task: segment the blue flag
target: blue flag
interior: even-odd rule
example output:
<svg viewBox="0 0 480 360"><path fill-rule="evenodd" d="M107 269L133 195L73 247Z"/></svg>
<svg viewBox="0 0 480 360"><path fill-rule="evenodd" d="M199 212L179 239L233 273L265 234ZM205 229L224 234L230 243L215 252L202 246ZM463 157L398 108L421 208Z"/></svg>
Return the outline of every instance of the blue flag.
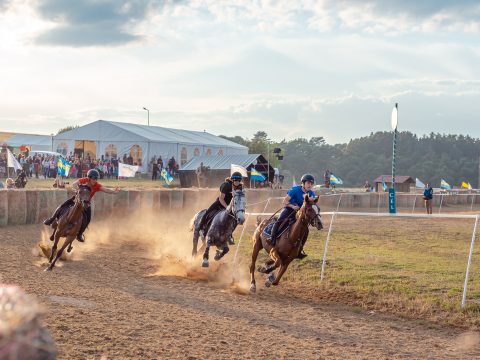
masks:
<svg viewBox="0 0 480 360"><path fill-rule="evenodd" d="M333 185L342 185L343 183L342 179L338 177L332 173L331 172L330 179L330 184Z"/></svg>
<svg viewBox="0 0 480 360"><path fill-rule="evenodd" d="M65 159L63 157L59 156L58 158L57 165L57 172L59 175L67 177L69 173L71 166L72 166L70 162L69 162Z"/></svg>
<svg viewBox="0 0 480 360"><path fill-rule="evenodd" d="M174 179L171 175L166 169L167 168L162 167L162 169L160 173L160 177L164 180L167 185L169 186L173 183Z"/></svg>
<svg viewBox="0 0 480 360"><path fill-rule="evenodd" d="M259 172L256 169L252 168L250 172L250 176L251 180L264 181L265 181L266 178Z"/></svg>
<svg viewBox="0 0 480 360"><path fill-rule="evenodd" d="M449 185L444 179L441 179L441 188L444 189L449 189L447 190L451 189L450 183Z"/></svg>
<svg viewBox="0 0 480 360"><path fill-rule="evenodd" d="M383 176L382 178L382 187L384 191L387 191L388 188L386 183L385 182Z"/></svg>

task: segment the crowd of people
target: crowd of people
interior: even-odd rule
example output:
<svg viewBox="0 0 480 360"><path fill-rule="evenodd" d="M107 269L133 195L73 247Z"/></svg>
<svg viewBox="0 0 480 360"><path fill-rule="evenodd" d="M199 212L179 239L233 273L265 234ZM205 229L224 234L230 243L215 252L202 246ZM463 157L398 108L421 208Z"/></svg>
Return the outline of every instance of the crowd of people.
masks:
<svg viewBox="0 0 480 360"><path fill-rule="evenodd" d="M33 178L54 179L56 184L63 183L58 178L58 157L49 153L41 152L21 152L17 154L13 154L23 170L14 173L12 169L8 170L7 161L7 151L3 147L0 151L0 177L7 178L5 184L0 183L0 188L16 188L14 177L21 178L22 182L29 178ZM118 179L118 164L122 163L142 166L141 160L135 161L131 155L124 154L120 160L115 157L103 156L99 159L96 159L87 154L85 157L81 157L76 154L72 154L64 157L71 165L67 178L75 179L85 177L87 173L90 169L96 169L100 175L100 179ZM178 176L179 165L173 156L168 161L165 165L161 156L154 156L149 163L149 170L152 174L152 180L157 180L163 167L174 177Z"/></svg>

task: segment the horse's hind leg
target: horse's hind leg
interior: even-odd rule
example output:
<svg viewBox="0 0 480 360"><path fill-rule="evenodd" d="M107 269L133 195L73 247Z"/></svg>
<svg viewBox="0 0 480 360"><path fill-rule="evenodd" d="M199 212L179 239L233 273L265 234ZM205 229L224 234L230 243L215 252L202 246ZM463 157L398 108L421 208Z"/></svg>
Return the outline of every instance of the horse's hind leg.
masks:
<svg viewBox="0 0 480 360"><path fill-rule="evenodd" d="M261 241L260 236L255 236L255 241L252 253L252 258L250 268L251 282L250 291L253 293L257 292L256 291L256 287L255 274L254 276L255 270L255 266L259 252L263 247Z"/></svg>
<svg viewBox="0 0 480 360"><path fill-rule="evenodd" d="M198 243L199 233L197 230L194 230L193 238L193 242L192 257L195 257L197 254Z"/></svg>
<svg viewBox="0 0 480 360"><path fill-rule="evenodd" d="M203 257L202 266L203 267L209 267L209 263L208 258L209 260L209 254L210 246L213 245L213 242L210 237L209 237L207 241L206 246Z"/></svg>
<svg viewBox="0 0 480 360"><path fill-rule="evenodd" d="M272 266L275 262L274 260L270 259L264 263L264 265L258 267L257 270L258 271L262 273L267 273L273 270L273 266Z"/></svg>

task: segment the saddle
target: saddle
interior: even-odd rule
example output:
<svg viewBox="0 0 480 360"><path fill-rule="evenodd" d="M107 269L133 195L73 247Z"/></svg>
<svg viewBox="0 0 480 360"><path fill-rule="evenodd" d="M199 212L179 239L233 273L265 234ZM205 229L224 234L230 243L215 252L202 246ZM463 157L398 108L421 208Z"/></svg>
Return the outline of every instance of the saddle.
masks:
<svg viewBox="0 0 480 360"><path fill-rule="evenodd" d="M64 215L70 211L70 209L74 207L74 205L69 205L71 206L67 206L61 210L59 214L58 213L57 222L64 216ZM85 210L82 214L82 223L86 223L84 222L87 221L87 216L85 212Z"/></svg>
<svg viewBox="0 0 480 360"><path fill-rule="evenodd" d="M294 224L297 218L293 217L289 217L281 224L277 234L277 239L290 228L290 226ZM278 220L277 218L274 218L274 221L272 221L265 227L263 231L263 235L268 239L272 238L271 237L271 233L274 225Z"/></svg>

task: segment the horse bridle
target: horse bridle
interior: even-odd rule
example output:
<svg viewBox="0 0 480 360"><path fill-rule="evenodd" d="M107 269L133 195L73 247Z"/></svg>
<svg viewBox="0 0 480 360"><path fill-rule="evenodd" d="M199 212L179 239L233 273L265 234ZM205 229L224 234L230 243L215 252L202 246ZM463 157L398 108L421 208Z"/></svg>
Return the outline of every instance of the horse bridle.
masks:
<svg viewBox="0 0 480 360"><path fill-rule="evenodd" d="M318 212L318 213L314 210L316 213L316 215L308 221L307 222L307 217L306 208L304 207L303 206L302 213L305 214L304 219L300 213L301 220L303 224L312 225L313 227L315 219L318 218L319 220L320 212ZM319 209L317 204L312 204L312 209L314 205L315 206Z"/></svg>
<svg viewBox="0 0 480 360"><path fill-rule="evenodd" d="M232 200L230 204L229 203L230 210L228 211L228 215L232 217L236 220L238 219L237 216L237 214L241 212L245 212L245 209L240 209L233 212L233 206L235 195L235 193L232 198ZM240 197L244 197L245 195L243 191L240 193L242 194L238 196Z"/></svg>

